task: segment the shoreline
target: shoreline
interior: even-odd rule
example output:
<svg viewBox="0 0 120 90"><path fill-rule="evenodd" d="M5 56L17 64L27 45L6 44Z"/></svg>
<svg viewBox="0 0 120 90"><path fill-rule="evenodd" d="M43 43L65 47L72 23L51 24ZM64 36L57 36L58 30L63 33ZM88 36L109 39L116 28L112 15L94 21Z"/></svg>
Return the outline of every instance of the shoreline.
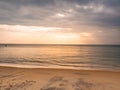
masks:
<svg viewBox="0 0 120 90"><path fill-rule="evenodd" d="M77 68L79 69L72 67L67 68L65 67L57 67L59 66L55 67L51 67L39 66L25 65L16 65L12 64L14 65L6 64L8 65L4 64L6 65L2 64L4 65L0 64L0 69L1 67L8 68L14 68L27 69L46 69L50 70L48 69L62 70L69 70L82 71L94 71L107 72L120 72L120 70L116 70L112 69L114 70L108 69L110 70L106 69L96 69L90 68L88 69L89 68L85 68L83 69L84 68L81 69Z"/></svg>

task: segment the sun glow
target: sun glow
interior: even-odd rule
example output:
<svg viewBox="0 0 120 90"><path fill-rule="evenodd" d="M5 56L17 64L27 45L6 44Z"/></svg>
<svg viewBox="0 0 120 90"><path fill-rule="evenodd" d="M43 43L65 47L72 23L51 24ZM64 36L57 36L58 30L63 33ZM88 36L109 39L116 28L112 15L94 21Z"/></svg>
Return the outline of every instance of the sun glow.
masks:
<svg viewBox="0 0 120 90"><path fill-rule="evenodd" d="M77 34L69 33L57 33L59 34L55 35L56 39L66 40L71 39L78 39L78 35Z"/></svg>
<svg viewBox="0 0 120 90"><path fill-rule="evenodd" d="M87 37L91 36L91 33L90 33L85 32L81 33L81 35Z"/></svg>
<svg viewBox="0 0 120 90"><path fill-rule="evenodd" d="M9 43L9 42L24 43L36 43L53 44L70 44L85 43L93 41L94 37L93 39L93 34L89 32L83 32L79 33L73 32L73 28L68 28L56 27L52 27L36 26L32 26L16 25L0 25L0 30L1 28L2 32L0 35L1 35L1 39L0 40L7 40L4 42Z"/></svg>
<svg viewBox="0 0 120 90"><path fill-rule="evenodd" d="M57 16L60 17L65 17L65 15L60 13L58 13Z"/></svg>
<svg viewBox="0 0 120 90"><path fill-rule="evenodd" d="M65 29L65 28L57 27L50 27L36 26L30 26L16 25L0 25L0 28L4 30L9 30L7 31L11 30L24 31L33 31L31 32L40 31L44 31L57 30ZM68 28L66 28L66 29L67 29Z"/></svg>

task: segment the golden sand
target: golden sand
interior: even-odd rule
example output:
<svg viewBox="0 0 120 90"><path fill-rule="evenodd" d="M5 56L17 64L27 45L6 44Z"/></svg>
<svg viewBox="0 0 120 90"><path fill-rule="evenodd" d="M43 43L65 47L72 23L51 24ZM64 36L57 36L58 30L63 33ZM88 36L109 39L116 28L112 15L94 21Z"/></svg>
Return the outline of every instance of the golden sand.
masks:
<svg viewBox="0 0 120 90"><path fill-rule="evenodd" d="M33 68L34 69L28 68L20 68L6 67L2 67L1 65L0 70L0 90L120 90L120 72L102 71L92 70L94 71L86 70L76 70L58 69L51 69Z"/></svg>

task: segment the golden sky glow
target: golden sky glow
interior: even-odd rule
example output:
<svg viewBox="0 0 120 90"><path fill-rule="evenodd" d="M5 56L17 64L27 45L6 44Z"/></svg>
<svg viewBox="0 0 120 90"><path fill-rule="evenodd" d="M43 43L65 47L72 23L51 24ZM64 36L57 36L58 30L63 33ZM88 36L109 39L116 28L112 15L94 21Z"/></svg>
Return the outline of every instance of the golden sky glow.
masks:
<svg viewBox="0 0 120 90"><path fill-rule="evenodd" d="M1 42L3 38L4 41L2 42L8 43L12 42L19 43L37 43L54 44L72 44L83 43L87 43L87 40L91 40L90 39L92 36L92 34L86 32L76 33L72 31L74 31L73 28L69 28L53 27L34 26L30 26L14 25L0 25L1 30L2 28L1 35L1 40L0 38ZM65 32L66 31L68 32Z"/></svg>

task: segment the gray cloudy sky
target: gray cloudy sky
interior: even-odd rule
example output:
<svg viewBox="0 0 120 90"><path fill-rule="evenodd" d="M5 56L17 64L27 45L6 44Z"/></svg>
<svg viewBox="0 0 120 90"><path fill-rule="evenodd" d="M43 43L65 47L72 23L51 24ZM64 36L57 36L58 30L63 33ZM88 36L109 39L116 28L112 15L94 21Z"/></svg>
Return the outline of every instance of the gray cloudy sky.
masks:
<svg viewBox="0 0 120 90"><path fill-rule="evenodd" d="M0 0L0 43L45 43L50 44L48 43L59 44L120 44L120 0Z"/></svg>

